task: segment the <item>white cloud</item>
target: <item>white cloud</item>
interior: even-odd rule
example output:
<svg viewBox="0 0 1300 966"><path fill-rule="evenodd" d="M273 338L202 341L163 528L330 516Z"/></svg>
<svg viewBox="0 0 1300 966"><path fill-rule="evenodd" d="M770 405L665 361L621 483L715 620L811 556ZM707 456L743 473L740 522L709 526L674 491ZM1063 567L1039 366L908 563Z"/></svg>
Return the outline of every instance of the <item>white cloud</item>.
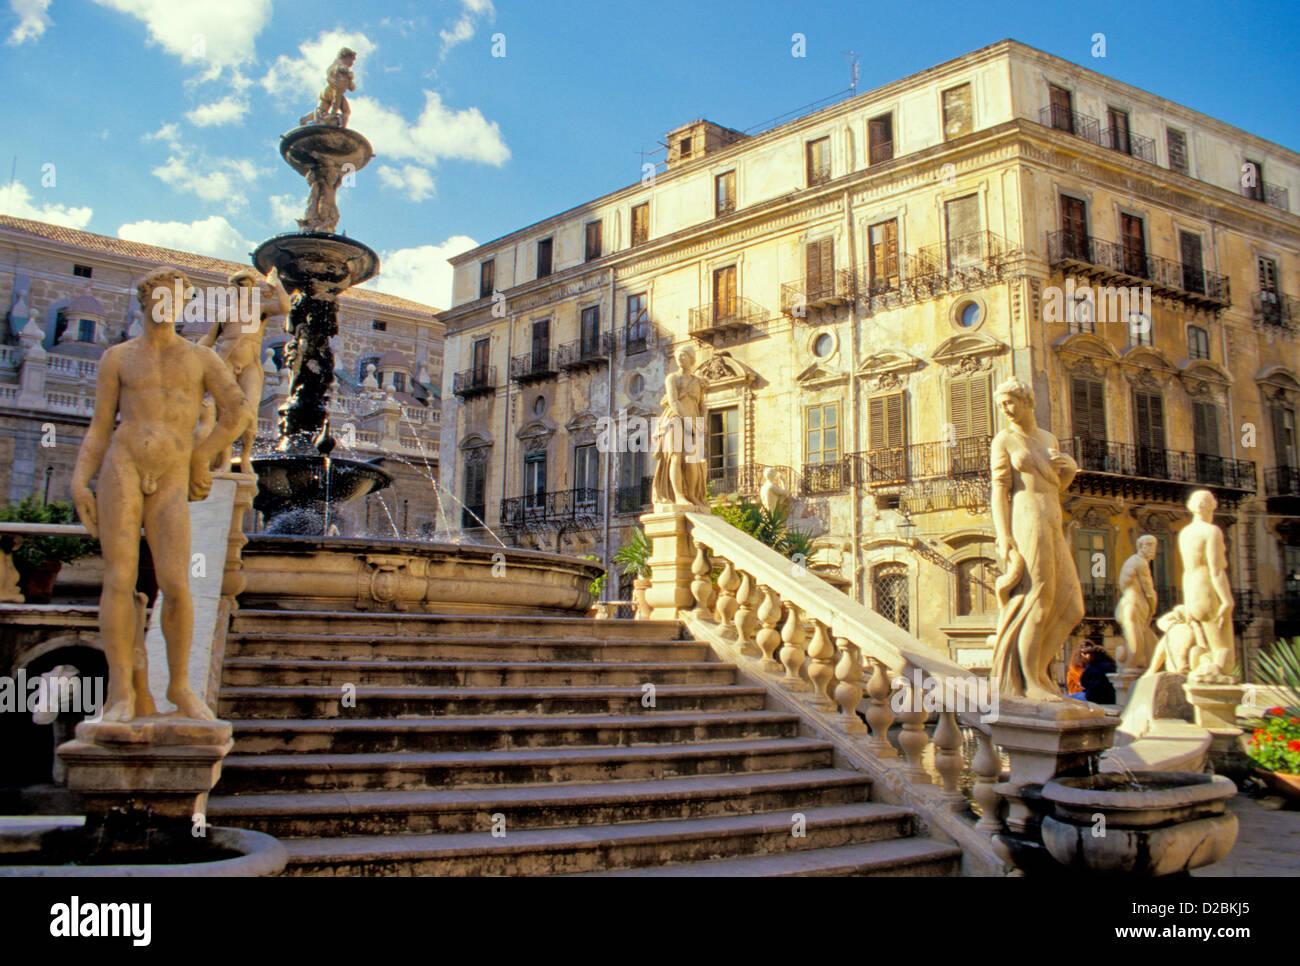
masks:
<svg viewBox="0 0 1300 966"><path fill-rule="evenodd" d="M16 46L30 40L38 40L52 22L47 12L52 0L11 0L10 7L19 20L5 43Z"/></svg>
<svg viewBox="0 0 1300 966"><path fill-rule="evenodd" d="M162 140L166 142L173 151L180 150L180 133L178 125L173 122L169 122L163 124L158 130L152 133L145 135L143 139L147 141L152 140Z"/></svg>
<svg viewBox="0 0 1300 966"><path fill-rule="evenodd" d="M434 195L434 180L425 168L408 164L399 169L382 164L377 171L384 186L404 191L410 201L420 202Z"/></svg>
<svg viewBox="0 0 1300 966"><path fill-rule="evenodd" d="M221 0L220 4L207 0L94 0L97 4L137 18L147 26L150 39L186 64L209 67L208 74L214 77L222 68L235 66L254 59L254 42L270 19L272 0Z"/></svg>
<svg viewBox="0 0 1300 966"><path fill-rule="evenodd" d="M6 185L0 186L0 213L20 218L35 220L77 229L84 229L92 217L92 209L88 207L72 207L59 204L35 204L29 191L21 182L14 181Z"/></svg>
<svg viewBox="0 0 1300 966"><path fill-rule="evenodd" d="M438 93L425 90L425 107L413 125L395 111L368 97L358 97L353 100L350 126L364 131L377 153L388 159L431 164L441 158L453 158L499 165L510 159L510 152L501 137L497 122L488 122L476 107L455 111L444 106Z"/></svg>
<svg viewBox="0 0 1300 966"><path fill-rule="evenodd" d="M449 30L440 30L440 37L443 43L442 52L444 56L451 48L472 38L474 34L479 20L493 18L496 14L491 0L462 0L462 14Z"/></svg>
<svg viewBox="0 0 1300 966"><path fill-rule="evenodd" d="M272 215L272 221L277 228L284 228L293 229L297 228L297 219L303 216L305 207L305 202L303 198L288 194L274 195L269 198Z"/></svg>
<svg viewBox="0 0 1300 966"><path fill-rule="evenodd" d="M245 238L222 216L215 215L188 223L173 221L169 222L141 221L122 225L118 230L118 237L127 240L242 262L246 261L255 244Z"/></svg>
<svg viewBox="0 0 1300 966"><path fill-rule="evenodd" d="M187 119L197 127L216 126L240 122L249 108L248 102L229 95L220 100L202 105L186 113Z"/></svg>
<svg viewBox="0 0 1300 966"><path fill-rule="evenodd" d="M362 287L413 300L441 309L451 305L453 271L447 259L477 246L477 242L467 236L457 235L449 238L440 245L426 245L381 253L381 273L379 277L366 283Z"/></svg>
<svg viewBox="0 0 1300 966"><path fill-rule="evenodd" d="M243 189L261 173L255 164L246 159L196 157L185 148L175 148L164 164L152 169L154 176L180 191L194 194L202 200L223 203L233 208L241 208L248 202Z"/></svg>
<svg viewBox="0 0 1300 966"><path fill-rule="evenodd" d="M361 89L362 72L368 57L376 50L376 45L362 33L337 29L321 33L315 40L300 43L298 58L280 54L260 83L267 91L295 98L302 97L314 99L324 86L326 71L336 58L339 49L346 46L357 52L357 58L352 68L357 88ZM305 114L316 106L314 100L305 104L301 113Z"/></svg>

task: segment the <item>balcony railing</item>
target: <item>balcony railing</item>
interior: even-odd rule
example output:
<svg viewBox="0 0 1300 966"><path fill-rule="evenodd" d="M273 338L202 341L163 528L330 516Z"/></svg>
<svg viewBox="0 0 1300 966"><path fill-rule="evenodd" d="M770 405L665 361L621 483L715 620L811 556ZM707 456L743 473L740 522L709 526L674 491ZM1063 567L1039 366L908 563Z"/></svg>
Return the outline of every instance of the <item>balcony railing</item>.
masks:
<svg viewBox="0 0 1300 966"><path fill-rule="evenodd" d="M988 476L991 436L978 436L949 441L926 442L897 447L890 447L853 454L855 481L873 488L899 485L915 481L945 478L959 479Z"/></svg>
<svg viewBox="0 0 1300 966"><path fill-rule="evenodd" d="M1102 145L1120 153L1124 153L1152 164L1156 164L1156 149L1154 140L1130 131L1122 132L1111 129L1104 129L1101 133L1101 141Z"/></svg>
<svg viewBox="0 0 1300 966"><path fill-rule="evenodd" d="M736 297L731 299L717 302L693 308L689 311L689 331L692 336L703 336L747 329L757 325L764 321L767 316L766 309L746 298Z"/></svg>
<svg viewBox="0 0 1300 966"><path fill-rule="evenodd" d="M461 371L455 373L453 379L453 393L462 398L469 398L476 395L490 393L496 388L496 366L481 366Z"/></svg>
<svg viewBox="0 0 1300 966"><path fill-rule="evenodd" d="M870 265L861 266L859 278L865 280L859 290L873 311L940 296L945 293L965 291L997 282L1003 277L1009 257L1014 251L1006 240L987 230L949 238L947 243L939 243L924 247L913 253L901 253L893 272L887 277L873 277Z"/></svg>
<svg viewBox="0 0 1300 966"><path fill-rule="evenodd" d="M557 371L554 353L548 351L543 353L528 353L512 357L510 364L510 379L518 383L526 383L546 379L555 376Z"/></svg>
<svg viewBox="0 0 1300 966"><path fill-rule="evenodd" d="M1300 326L1300 300L1277 292L1261 291L1254 293L1252 300L1255 322L1259 325L1288 330L1293 330Z"/></svg>
<svg viewBox="0 0 1300 966"><path fill-rule="evenodd" d="M851 486L853 481L853 463L848 456L828 462L803 464L802 488L804 495L825 495L843 492Z"/></svg>
<svg viewBox="0 0 1300 966"><path fill-rule="evenodd" d="M1100 124L1096 118L1056 105L1050 105L1040 110L1040 124L1069 133L1098 145L1102 144Z"/></svg>
<svg viewBox="0 0 1300 966"><path fill-rule="evenodd" d="M1289 204L1289 193L1287 188L1277 185L1264 183L1260 183L1255 185L1242 187L1242 192L1245 197L1262 202L1268 205L1286 211L1290 211Z"/></svg>
<svg viewBox="0 0 1300 966"><path fill-rule="evenodd" d="M1063 441L1064 450L1076 460L1080 471L1202 485L1251 492L1256 491L1255 464L1251 461L1086 438L1074 437Z"/></svg>
<svg viewBox="0 0 1300 966"><path fill-rule="evenodd" d="M1279 466L1265 469L1264 474L1265 495L1269 497L1291 497L1300 496L1300 467L1290 466Z"/></svg>
<svg viewBox="0 0 1300 966"><path fill-rule="evenodd" d="M616 490L615 509L617 513L636 513L651 505L651 489L653 477L644 475L638 483L620 487Z"/></svg>
<svg viewBox="0 0 1300 966"><path fill-rule="evenodd" d="M892 160L894 156L894 144L892 140L877 141L869 145L869 163L874 165Z"/></svg>
<svg viewBox="0 0 1300 966"><path fill-rule="evenodd" d="M807 310L847 304L854 298L855 280L852 272L848 270L835 270L818 278L806 278L781 285L781 310L783 314L796 318L808 318Z"/></svg>
<svg viewBox="0 0 1300 966"><path fill-rule="evenodd" d="M1227 277L1176 261L1153 255L1141 250L1064 230L1048 233L1048 262L1054 267L1073 264L1086 266L1090 270L1099 269L1117 279L1128 278L1148 283L1161 294L1176 297L1186 302L1220 308L1230 304L1229 281Z"/></svg>
<svg viewBox="0 0 1300 966"><path fill-rule="evenodd" d="M643 352L662 344L662 337L657 327L652 323L647 321L626 326L622 331L622 343L625 354L633 354Z"/></svg>
<svg viewBox="0 0 1300 966"><path fill-rule="evenodd" d="M593 527L603 516L602 490L590 488L574 489L540 493L503 499L501 503L501 526L511 529L541 529L561 527L586 528Z"/></svg>
<svg viewBox="0 0 1300 966"><path fill-rule="evenodd" d="M559 347L557 358L558 368L562 370L575 370L607 364L613 345L612 333L602 332L593 337L576 340Z"/></svg>
<svg viewBox="0 0 1300 966"><path fill-rule="evenodd" d="M1084 619L1113 619L1116 600L1116 588L1112 585L1084 583L1082 587L1085 612Z"/></svg>
<svg viewBox="0 0 1300 966"><path fill-rule="evenodd" d="M707 486L710 497L734 494L747 497L757 496L765 478L765 471L771 469L775 471L776 481L790 492L797 490L797 483L789 466L748 463L738 465L709 467L707 473Z"/></svg>

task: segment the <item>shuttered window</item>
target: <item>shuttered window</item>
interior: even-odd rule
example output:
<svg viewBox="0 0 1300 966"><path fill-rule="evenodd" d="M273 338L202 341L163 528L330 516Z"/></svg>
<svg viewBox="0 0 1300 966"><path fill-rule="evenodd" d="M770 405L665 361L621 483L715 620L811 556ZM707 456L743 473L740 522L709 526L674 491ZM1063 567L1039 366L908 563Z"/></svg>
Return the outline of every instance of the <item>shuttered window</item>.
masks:
<svg viewBox="0 0 1300 966"><path fill-rule="evenodd" d="M1193 404L1194 447L1196 453L1216 457L1221 455L1220 444L1218 408L1213 403L1198 401Z"/></svg>
<svg viewBox="0 0 1300 966"><path fill-rule="evenodd" d="M532 368L537 369L545 364L548 360L550 346L549 337L550 319L544 319L532 323L531 340Z"/></svg>
<svg viewBox="0 0 1300 966"><path fill-rule="evenodd" d="M830 180L831 172L829 151L830 143L829 138L822 138L806 143L806 164L807 186L812 187L822 184Z"/></svg>
<svg viewBox="0 0 1300 966"><path fill-rule="evenodd" d="M737 312L736 266L732 265L717 269L713 274L713 302L715 321L734 318Z"/></svg>
<svg viewBox="0 0 1300 966"><path fill-rule="evenodd" d="M868 120L868 142L869 164L881 163L891 160L894 155L894 147L892 115L886 114Z"/></svg>
<svg viewBox="0 0 1300 966"><path fill-rule="evenodd" d="M1184 174L1189 174L1189 167L1186 136L1184 132L1174 129L1166 129L1166 140L1168 159L1170 169Z"/></svg>
<svg viewBox="0 0 1300 966"><path fill-rule="evenodd" d="M1115 150L1127 154L1131 154L1131 142L1129 132L1129 113L1113 108L1108 108L1108 122L1110 126L1110 147Z"/></svg>
<svg viewBox="0 0 1300 966"><path fill-rule="evenodd" d="M806 274L806 298L812 301L834 294L834 256L833 239L828 238L807 243L805 250Z"/></svg>
<svg viewBox="0 0 1300 966"><path fill-rule="evenodd" d="M486 372L488 365L490 340L486 338L475 340L473 347L473 360L474 380L477 382L486 380Z"/></svg>
<svg viewBox="0 0 1300 966"><path fill-rule="evenodd" d="M599 455L595 445L585 445L574 448L574 480L575 500L579 502L592 502L595 498L595 492L599 487L598 479Z"/></svg>
<svg viewBox="0 0 1300 966"><path fill-rule="evenodd" d="M649 220L649 202L632 206L631 213L631 242L633 246L643 244L648 240Z"/></svg>
<svg viewBox="0 0 1300 966"><path fill-rule="evenodd" d="M1072 381L1072 426L1074 436L1087 441L1104 442L1107 438L1104 383L1098 380L1075 377Z"/></svg>
<svg viewBox="0 0 1300 966"><path fill-rule="evenodd" d="M485 298L491 296L494 290L494 259L490 259L481 263L480 268L480 298Z"/></svg>
<svg viewBox="0 0 1300 966"><path fill-rule="evenodd" d="M466 460L465 467L464 500L465 504L481 517L485 503L485 492L487 465L487 461L470 458Z"/></svg>
<svg viewBox="0 0 1300 966"><path fill-rule="evenodd" d="M1203 267L1202 240L1200 235L1185 231L1179 231L1183 286L1184 291L1205 294L1205 277Z"/></svg>
<svg viewBox="0 0 1300 966"><path fill-rule="evenodd" d="M898 288L899 278L898 226L896 219L870 226L869 230L870 268L870 288L873 293L892 290Z"/></svg>
<svg viewBox="0 0 1300 966"><path fill-rule="evenodd" d="M585 243L585 260L590 261L602 256L602 221L594 221L586 224Z"/></svg>
<svg viewBox="0 0 1300 966"><path fill-rule="evenodd" d="M1061 210L1062 226L1066 241L1066 250L1063 255L1089 261L1088 230L1085 203L1082 199L1061 195Z"/></svg>
<svg viewBox="0 0 1300 966"><path fill-rule="evenodd" d="M1300 465L1297 455L1294 410L1286 406L1272 406L1271 413L1275 446L1278 466L1294 468Z"/></svg>
<svg viewBox="0 0 1300 966"><path fill-rule="evenodd" d="M868 402L868 445L870 450L878 450L905 446L906 439L904 393L900 393L872 396Z"/></svg>
<svg viewBox="0 0 1300 966"><path fill-rule="evenodd" d="M980 260L982 239L979 233L981 226L978 195L969 195L945 202L945 216L947 235L948 268L952 268L977 264Z"/></svg>
<svg viewBox="0 0 1300 966"><path fill-rule="evenodd" d="M1049 85L1051 124L1053 128L1074 134L1074 129L1071 92L1055 85Z"/></svg>
<svg viewBox="0 0 1300 966"><path fill-rule="evenodd" d="M542 278L548 276L552 273L552 264L553 242L551 238L541 240L537 244L537 277Z"/></svg>
<svg viewBox="0 0 1300 966"><path fill-rule="evenodd" d="M1187 330L1188 338L1188 357L1193 360L1210 358L1209 339L1208 331L1201 326L1189 325Z"/></svg>
<svg viewBox="0 0 1300 966"><path fill-rule="evenodd" d="M720 216L732 213L736 207L736 190L735 171L729 171L715 177L715 215Z"/></svg>
<svg viewBox="0 0 1300 966"><path fill-rule="evenodd" d="M954 429L954 437L958 440L987 436L991 435L990 377L986 374L955 378L949 383L949 416Z"/></svg>
<svg viewBox="0 0 1300 966"><path fill-rule="evenodd" d="M968 83L942 92L942 103L945 140L950 140L964 135L973 130L971 99L971 88Z"/></svg>
<svg viewBox="0 0 1300 966"><path fill-rule="evenodd" d="M1163 399L1157 394L1140 391L1134 391L1134 432L1136 447L1136 470L1138 475L1158 479L1168 478L1165 445L1165 432L1163 416Z"/></svg>
<svg viewBox="0 0 1300 966"><path fill-rule="evenodd" d="M1128 274L1141 278L1148 278L1148 273L1146 259L1144 221L1141 217L1121 213L1121 234L1124 265L1124 269Z"/></svg>

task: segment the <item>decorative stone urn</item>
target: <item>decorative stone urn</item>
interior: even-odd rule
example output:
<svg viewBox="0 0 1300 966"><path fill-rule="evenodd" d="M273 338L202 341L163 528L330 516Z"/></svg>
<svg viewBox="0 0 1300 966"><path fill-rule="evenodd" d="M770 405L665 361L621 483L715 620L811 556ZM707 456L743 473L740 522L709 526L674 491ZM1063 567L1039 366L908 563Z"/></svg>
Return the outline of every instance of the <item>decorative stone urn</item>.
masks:
<svg viewBox="0 0 1300 966"><path fill-rule="evenodd" d="M1226 802L1238 792L1233 782L1222 776L1181 772L1153 771L1053 779L1044 785L1040 796L1052 805L1052 813L1044 817L1041 827L1042 840L1053 858L1071 871L1095 874L1152 877L1184 873L1226 858L1238 835L1238 818L1226 809Z"/></svg>

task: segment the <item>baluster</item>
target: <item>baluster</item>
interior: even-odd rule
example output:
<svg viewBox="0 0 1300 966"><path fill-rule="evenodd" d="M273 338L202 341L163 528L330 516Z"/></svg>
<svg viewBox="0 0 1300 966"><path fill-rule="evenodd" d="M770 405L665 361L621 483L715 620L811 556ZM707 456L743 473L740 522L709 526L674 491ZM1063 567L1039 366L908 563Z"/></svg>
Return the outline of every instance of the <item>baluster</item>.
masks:
<svg viewBox="0 0 1300 966"><path fill-rule="evenodd" d="M835 648L826 626L819 621L814 621L814 631L808 653L809 660L808 675L812 683L816 710L832 712L836 710L834 695L835 669Z"/></svg>
<svg viewBox="0 0 1300 966"><path fill-rule="evenodd" d="M896 715L903 726L898 740L907 761L906 771L909 779L918 784L932 784L932 780L923 765L923 754L930 740L925 730L925 723L927 715L922 706L922 696L917 694L911 683L905 676L901 676L901 686L905 699L902 703L903 710Z"/></svg>
<svg viewBox="0 0 1300 966"><path fill-rule="evenodd" d="M888 739L888 732L895 719L895 715L890 703L891 690L888 674L884 664L877 660L872 660L872 674L867 686L867 693L869 700L866 716L871 732L870 744L877 757L884 759L897 758L897 752Z"/></svg>
<svg viewBox="0 0 1300 966"><path fill-rule="evenodd" d="M738 607L738 603L735 591L742 584L731 561L724 559L722 571L719 575L717 585L719 592L715 610L715 616L720 626L721 635L728 638L734 638L737 633L732 623Z"/></svg>
<svg viewBox="0 0 1300 966"><path fill-rule="evenodd" d="M958 781L962 766L962 735L956 720L955 712L950 710L942 710L932 738L935 746L935 768L941 779L943 790L943 796L951 806L958 807L962 806L965 800L958 788Z"/></svg>
<svg viewBox="0 0 1300 966"><path fill-rule="evenodd" d="M689 587L699 609L699 615L706 620L712 620L711 613L713 607L715 592L710 577L712 568L708 558L707 549L704 544L697 544L697 551L691 570L694 578Z"/></svg>
<svg viewBox="0 0 1300 966"><path fill-rule="evenodd" d="M756 642L763 656L761 668L772 673L779 673L783 670L782 666L774 657L781 643L781 636L776 627L782 612L781 602L775 591L763 584L760 588L765 598L758 608L757 616L762 625L756 636Z"/></svg>
<svg viewBox="0 0 1300 966"><path fill-rule="evenodd" d="M740 655L747 657L759 657L762 653L755 641L755 635L758 625L756 609L759 604L759 596L753 579L749 573L741 571L741 583L737 596L738 605L733 621L736 631Z"/></svg>
<svg viewBox="0 0 1300 966"><path fill-rule="evenodd" d="M841 711L843 728L847 734L864 734L867 730L856 711L863 694L861 683L862 673L861 656L857 645L849 639L840 637L835 640L842 654L835 670L838 683L835 688L835 699Z"/></svg>
<svg viewBox="0 0 1300 966"><path fill-rule="evenodd" d="M982 731L976 731L977 751L971 763L971 769L975 777L972 795L976 803L980 806L981 816L976 824L976 828L991 835L1002 831L1002 822L1000 818L1001 797L996 789L1001 773L1001 761L990 735Z"/></svg>
<svg viewBox="0 0 1300 966"><path fill-rule="evenodd" d="M806 659L804 648L806 633L803 623L799 606L788 600L785 604L789 611L781 636L784 645L780 650L780 660L785 669L783 682L787 689L793 692L808 692L812 686L800 676L800 671Z"/></svg>

